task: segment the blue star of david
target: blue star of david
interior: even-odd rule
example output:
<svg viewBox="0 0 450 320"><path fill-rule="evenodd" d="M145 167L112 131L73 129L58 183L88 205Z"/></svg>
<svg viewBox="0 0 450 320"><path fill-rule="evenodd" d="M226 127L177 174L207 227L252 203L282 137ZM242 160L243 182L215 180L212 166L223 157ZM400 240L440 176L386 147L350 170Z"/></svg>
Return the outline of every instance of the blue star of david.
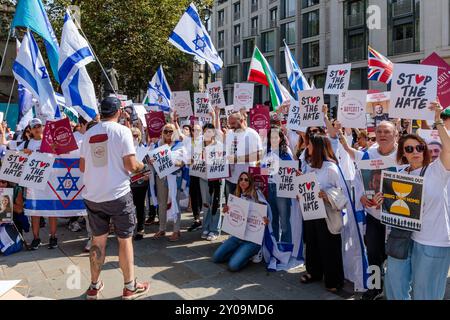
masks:
<svg viewBox="0 0 450 320"><path fill-rule="evenodd" d="M156 84L155 87L157 91L160 91L161 87L159 84Z"/></svg>
<svg viewBox="0 0 450 320"><path fill-rule="evenodd" d="M42 73L42 79L44 79L48 78L48 73L47 75L46 67L44 66L42 67L39 68L39 69Z"/></svg>
<svg viewBox="0 0 450 320"><path fill-rule="evenodd" d="M77 183L80 178L78 177L73 177L70 172L67 172L65 176L63 177L57 177L58 181L59 181L59 185L56 190L59 191L63 191L66 197L73 191L78 191ZM66 181L68 182L67 184L71 187L66 187Z"/></svg>
<svg viewBox="0 0 450 320"><path fill-rule="evenodd" d="M203 53L206 46L206 44L205 37L201 37L201 36L197 34L196 37L197 38L193 40L193 42L195 46L195 50L201 50Z"/></svg>

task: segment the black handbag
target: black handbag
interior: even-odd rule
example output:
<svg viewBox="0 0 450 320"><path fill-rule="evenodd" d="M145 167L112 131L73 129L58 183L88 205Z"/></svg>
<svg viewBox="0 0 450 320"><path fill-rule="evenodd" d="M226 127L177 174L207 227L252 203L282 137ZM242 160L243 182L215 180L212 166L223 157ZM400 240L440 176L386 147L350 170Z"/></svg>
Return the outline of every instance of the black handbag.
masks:
<svg viewBox="0 0 450 320"><path fill-rule="evenodd" d="M412 231L405 230L392 227L386 243L385 250L386 254L391 257L398 259L403 260L407 259L412 242L411 235L412 237ZM421 170L420 176L423 177L428 167L428 165Z"/></svg>

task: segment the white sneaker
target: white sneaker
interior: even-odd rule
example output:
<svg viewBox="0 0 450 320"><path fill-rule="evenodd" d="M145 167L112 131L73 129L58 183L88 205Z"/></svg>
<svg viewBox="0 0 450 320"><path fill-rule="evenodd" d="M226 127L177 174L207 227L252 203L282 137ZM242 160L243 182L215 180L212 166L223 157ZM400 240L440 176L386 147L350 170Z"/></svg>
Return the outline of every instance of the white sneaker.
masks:
<svg viewBox="0 0 450 320"><path fill-rule="evenodd" d="M207 237L208 242L209 241L213 241L218 239L218 235L214 234L216 233L211 232Z"/></svg>
<svg viewBox="0 0 450 320"><path fill-rule="evenodd" d="M201 235L201 239L207 239L209 234L209 231L203 231Z"/></svg>
<svg viewBox="0 0 450 320"><path fill-rule="evenodd" d="M262 251L261 249L257 254L252 257L252 262L255 263L259 263L263 260L263 256Z"/></svg>

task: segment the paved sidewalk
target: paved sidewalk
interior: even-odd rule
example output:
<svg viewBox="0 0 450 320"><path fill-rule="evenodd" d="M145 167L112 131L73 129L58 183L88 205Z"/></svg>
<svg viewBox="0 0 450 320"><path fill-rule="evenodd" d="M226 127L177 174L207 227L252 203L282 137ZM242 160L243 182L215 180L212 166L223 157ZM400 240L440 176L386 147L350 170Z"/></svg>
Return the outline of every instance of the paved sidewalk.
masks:
<svg viewBox="0 0 450 320"><path fill-rule="evenodd" d="M173 244L165 239L153 240L149 238L157 231L157 226L146 227L146 235L143 241L134 242L136 274L139 280L149 280L151 285L149 295L143 299L168 299L172 300L187 299L239 299L278 300L290 299L309 300L353 299L352 286L349 282L339 296L327 292L321 283L304 285L299 282L299 277L305 268L300 268L286 272L267 272L263 263L250 265L240 272L232 273L227 270L225 265L218 265L211 262L210 258L215 250L226 237L222 237L213 243L200 239L201 231L183 232L181 240ZM0 280L22 279L21 285L26 287L18 289L24 296L28 293L30 297L43 297L55 299L84 299L84 293L89 284L89 254L81 252L87 240L84 231L77 233L70 232L65 226L65 220L61 218L58 231L59 249L47 250L47 230L41 230L41 238L44 243L38 251L25 251L6 257L0 255ZM102 293L102 299L120 299L123 286L123 279L118 265L117 248L117 241L114 236L109 236L106 261L102 273L102 278L105 283L105 289ZM81 283L78 289L69 289L71 276L78 269L81 273ZM183 214L182 231L191 224L191 214ZM450 299L450 285L447 289L447 299ZM27 233L25 239L30 240L31 234Z"/></svg>

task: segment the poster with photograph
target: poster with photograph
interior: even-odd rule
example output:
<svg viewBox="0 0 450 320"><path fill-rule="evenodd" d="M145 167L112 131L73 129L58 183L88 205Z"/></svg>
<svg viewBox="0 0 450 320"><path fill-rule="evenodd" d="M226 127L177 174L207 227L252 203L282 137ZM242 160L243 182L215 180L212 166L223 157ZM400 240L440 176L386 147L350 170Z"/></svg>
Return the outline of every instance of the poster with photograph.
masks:
<svg viewBox="0 0 450 320"><path fill-rule="evenodd" d="M351 90L349 91L342 91L339 95L339 100L338 113L337 117L343 128L354 128L365 129L367 126L366 110L367 104L367 90Z"/></svg>
<svg viewBox="0 0 450 320"><path fill-rule="evenodd" d="M242 199L230 194L228 200L227 207L228 205L228 212L224 214L222 227L222 231L227 233L240 239L245 239L245 235L247 222L247 217L249 213L250 206L250 202Z"/></svg>
<svg viewBox="0 0 450 320"><path fill-rule="evenodd" d="M367 94L367 104L366 113L370 115L373 120L373 126L376 127L380 122L389 120L389 112L390 96L390 92L379 92L377 93Z"/></svg>
<svg viewBox="0 0 450 320"><path fill-rule="evenodd" d="M40 190L44 190L46 186L53 168L53 164L55 160L54 156L50 154L46 153L33 152L28 158L24 166L23 171L19 184L24 187Z"/></svg>
<svg viewBox="0 0 450 320"><path fill-rule="evenodd" d="M368 199L372 199L377 193L381 192L381 183L382 171L384 170L392 172L396 172L397 168L396 163L385 158L384 159L380 159L366 160L362 160L358 162L358 168L360 172L363 183L365 195L366 195Z"/></svg>
<svg viewBox="0 0 450 320"><path fill-rule="evenodd" d="M349 86L351 71L351 64L342 64L340 65L332 65L328 66L327 75L324 92L324 94L333 95L339 95L343 91L347 91Z"/></svg>
<svg viewBox="0 0 450 320"><path fill-rule="evenodd" d="M297 189L298 191L303 219L306 221L311 220L323 219L327 217L326 211L323 199L319 198L320 187L315 173L301 175L296 178Z"/></svg>
<svg viewBox="0 0 450 320"><path fill-rule="evenodd" d="M11 222L13 218L13 192L14 188L0 188L0 222Z"/></svg>

